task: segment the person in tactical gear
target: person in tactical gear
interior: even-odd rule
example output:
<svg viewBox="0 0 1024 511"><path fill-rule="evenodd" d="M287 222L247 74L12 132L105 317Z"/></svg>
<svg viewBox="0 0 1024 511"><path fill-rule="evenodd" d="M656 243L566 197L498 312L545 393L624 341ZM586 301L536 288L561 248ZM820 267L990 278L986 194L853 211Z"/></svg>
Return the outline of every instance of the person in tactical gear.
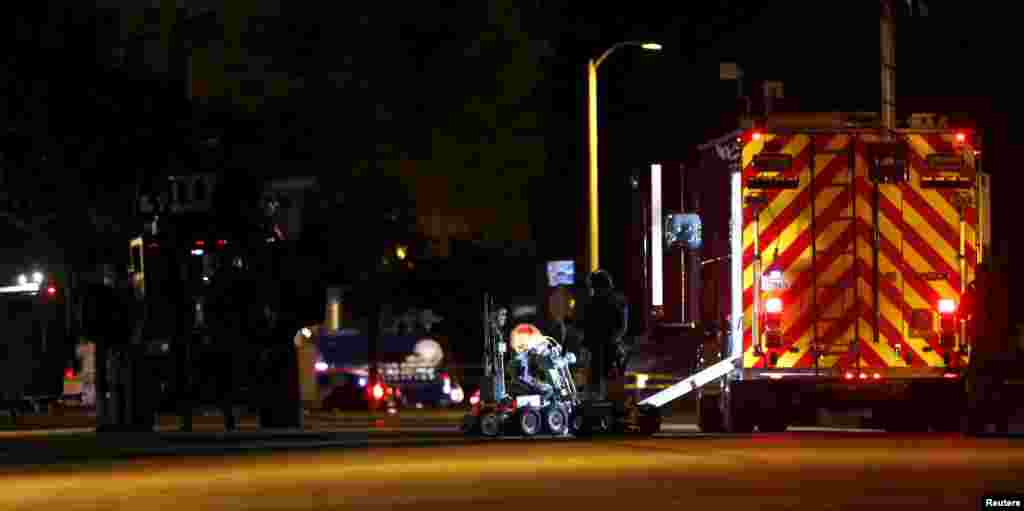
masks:
<svg viewBox="0 0 1024 511"><path fill-rule="evenodd" d="M625 369L627 351L623 339L627 329L628 306L625 296L615 290L611 276L607 271L598 269L589 276L587 282L590 298L584 310L584 344L590 354L590 376L588 386L595 399L605 399L607 395L607 380L616 377Z"/></svg>

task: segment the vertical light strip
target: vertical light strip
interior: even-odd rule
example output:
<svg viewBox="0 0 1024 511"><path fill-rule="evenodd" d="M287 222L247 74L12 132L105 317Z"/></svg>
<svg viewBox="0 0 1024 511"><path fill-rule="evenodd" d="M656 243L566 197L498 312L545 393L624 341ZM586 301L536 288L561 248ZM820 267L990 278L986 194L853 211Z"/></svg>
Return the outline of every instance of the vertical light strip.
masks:
<svg viewBox="0 0 1024 511"><path fill-rule="evenodd" d="M730 244L731 326L731 357L743 354L742 287L742 242L741 238L742 228L742 192L741 173L733 170L730 177L730 199L731 203L730 214Z"/></svg>
<svg viewBox="0 0 1024 511"><path fill-rule="evenodd" d="M652 306L663 306L663 251L662 216L662 199L661 164L651 164L651 244Z"/></svg>

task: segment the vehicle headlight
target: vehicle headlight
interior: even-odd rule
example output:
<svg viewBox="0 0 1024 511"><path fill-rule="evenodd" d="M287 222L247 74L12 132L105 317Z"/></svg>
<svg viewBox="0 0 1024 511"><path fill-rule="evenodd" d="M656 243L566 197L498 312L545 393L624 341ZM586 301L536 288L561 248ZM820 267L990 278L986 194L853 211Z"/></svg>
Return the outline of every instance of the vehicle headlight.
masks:
<svg viewBox="0 0 1024 511"><path fill-rule="evenodd" d="M454 386L451 390L449 396L453 403L461 403L464 399L464 393L461 386Z"/></svg>

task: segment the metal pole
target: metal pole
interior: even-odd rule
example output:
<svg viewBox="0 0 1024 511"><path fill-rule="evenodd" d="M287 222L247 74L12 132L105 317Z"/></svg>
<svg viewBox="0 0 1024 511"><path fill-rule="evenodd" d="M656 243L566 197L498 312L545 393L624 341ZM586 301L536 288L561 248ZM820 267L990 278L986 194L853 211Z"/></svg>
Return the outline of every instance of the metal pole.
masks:
<svg viewBox="0 0 1024 511"><path fill-rule="evenodd" d="M597 95L597 63L592 59L587 63L588 103L588 130L589 162L588 198L589 202L588 259L588 267L591 272L596 271L599 267L599 217L598 208L599 204L598 189L598 168Z"/></svg>
<svg viewBox="0 0 1024 511"><path fill-rule="evenodd" d="M761 288L760 284L761 274L761 259L759 233L760 221L760 207L754 206L754 223L755 229L753 234L754 254L752 312L751 324L752 336L752 343L755 347L755 354L760 355L762 351L761 340L759 334L759 317L761 294Z"/></svg>
<svg viewBox="0 0 1024 511"><path fill-rule="evenodd" d="M889 137L891 130L895 128L895 70L894 31L891 0L881 0L880 34L881 52L881 79L882 121L886 139Z"/></svg>
<svg viewBox="0 0 1024 511"><path fill-rule="evenodd" d="M881 70L881 87L882 139L887 142L891 140L892 132L895 127L895 62L893 21L891 0L881 0L880 32ZM874 298L873 339L875 343L879 343L880 305L880 276L879 259L880 241L879 220L880 192L878 179L882 176L876 176L873 185L872 195L873 237L873 270Z"/></svg>

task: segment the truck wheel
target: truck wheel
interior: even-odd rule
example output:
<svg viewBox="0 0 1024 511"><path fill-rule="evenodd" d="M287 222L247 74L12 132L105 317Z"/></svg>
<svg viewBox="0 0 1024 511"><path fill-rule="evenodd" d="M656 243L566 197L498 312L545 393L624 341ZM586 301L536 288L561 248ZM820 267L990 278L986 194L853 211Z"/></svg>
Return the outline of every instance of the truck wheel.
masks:
<svg viewBox="0 0 1024 511"><path fill-rule="evenodd" d="M489 437L496 437L500 433L501 427L500 421L496 414L492 413L488 413L480 418L480 430L483 435Z"/></svg>
<svg viewBox="0 0 1024 511"><path fill-rule="evenodd" d="M739 388L733 388L731 394L728 398L726 410L730 413L729 420L729 427L728 429L730 433L739 433L743 434L752 433L755 427L754 418L754 410L750 407L745 406L742 400L737 397L740 392Z"/></svg>
<svg viewBox="0 0 1024 511"><path fill-rule="evenodd" d="M881 425L887 432L900 433L928 432L928 421L927 416L903 403L888 406L879 410L881 417Z"/></svg>
<svg viewBox="0 0 1024 511"><path fill-rule="evenodd" d="M753 433L755 425L748 411L741 408L739 409L734 409L733 412L731 428L731 433L740 433L744 434Z"/></svg>
<svg viewBox="0 0 1024 511"><path fill-rule="evenodd" d="M961 419L959 414L947 412L937 412L932 417L930 421L932 428L937 432L949 433L961 431Z"/></svg>
<svg viewBox="0 0 1024 511"><path fill-rule="evenodd" d="M540 413L534 409L531 408L527 409L523 409L519 415L519 432L528 437L536 435L542 429L542 421Z"/></svg>
<svg viewBox="0 0 1024 511"><path fill-rule="evenodd" d="M788 427L787 421L781 413L775 412L770 412L758 422L758 431L765 433L778 433L785 432Z"/></svg>
<svg viewBox="0 0 1024 511"><path fill-rule="evenodd" d="M725 431L723 417L719 405L719 396L701 395L697 399L698 417L698 425L701 431L705 433L720 433Z"/></svg>
<svg viewBox="0 0 1024 511"><path fill-rule="evenodd" d="M568 417L563 409L555 407L547 410L544 417L544 426L548 433L555 435L564 435L568 427Z"/></svg>
<svg viewBox="0 0 1024 511"><path fill-rule="evenodd" d="M660 431L661 427L661 417L657 415L642 414L638 418L638 426L639 434L645 436L652 436Z"/></svg>

